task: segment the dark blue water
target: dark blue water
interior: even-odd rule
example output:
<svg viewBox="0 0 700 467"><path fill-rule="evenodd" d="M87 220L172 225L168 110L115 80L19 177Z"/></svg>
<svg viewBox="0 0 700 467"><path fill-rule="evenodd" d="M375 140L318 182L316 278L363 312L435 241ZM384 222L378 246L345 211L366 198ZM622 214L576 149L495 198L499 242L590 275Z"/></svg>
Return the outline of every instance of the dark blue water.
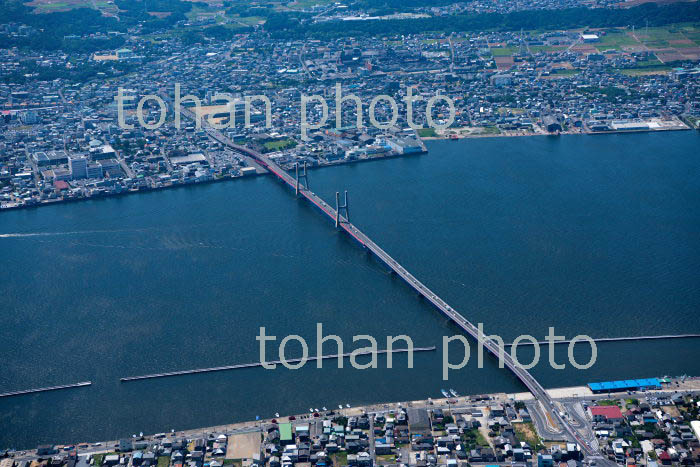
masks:
<svg viewBox="0 0 700 467"><path fill-rule="evenodd" d="M121 376L258 361L258 327L279 338L291 333L306 337L315 355L315 323L346 339L346 352L367 343L352 344L355 333L377 336L383 349L386 335L410 334L417 346L437 345L458 330L310 207L270 178L252 179L3 213L0 218L0 392L92 380L93 387L0 399L0 446L26 448L44 442L76 442L220 424L346 403L357 404L439 396L440 387L452 387L464 394L523 390L518 382L489 359L481 370L474 361L442 383L440 352L416 354L414 370L406 369L406 356L395 356L394 368L370 370L338 369L335 361L326 361L321 371L312 363L298 371L253 369L120 384ZM561 335L617 336L700 332L696 314L700 308L700 137L696 131L660 134L472 139L430 143L427 155L315 170L310 174L311 187L330 202L336 190L349 189L352 220L412 272L467 317L509 340L524 332L543 339L550 325ZM588 371L548 369L546 354L534 372L545 386L575 385L605 379L700 373L700 341L678 341L600 344L597 363ZM587 349L576 350L581 363L588 359ZM564 348L556 359L566 361ZM300 351L290 343L289 354Z"/></svg>

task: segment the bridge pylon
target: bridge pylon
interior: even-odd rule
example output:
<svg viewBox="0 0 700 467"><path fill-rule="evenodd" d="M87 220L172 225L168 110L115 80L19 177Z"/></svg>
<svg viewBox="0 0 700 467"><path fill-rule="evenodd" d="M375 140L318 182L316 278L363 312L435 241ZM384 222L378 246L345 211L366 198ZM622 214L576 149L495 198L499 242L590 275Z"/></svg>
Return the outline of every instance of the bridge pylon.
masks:
<svg viewBox="0 0 700 467"><path fill-rule="evenodd" d="M298 197L300 186L300 181L303 181L303 187L308 190L309 189L309 185L307 171L307 164L305 160L303 166L303 170L301 174L299 172L299 164L297 161L295 164L295 193Z"/></svg>
<svg viewBox="0 0 700 467"><path fill-rule="evenodd" d="M341 209L344 213L344 216L348 222L350 221L349 216L348 197L348 193L346 189L344 192L344 202L341 206L339 202L340 195L339 197L339 192L336 192L336 214L335 225L337 229L339 227L340 223Z"/></svg>

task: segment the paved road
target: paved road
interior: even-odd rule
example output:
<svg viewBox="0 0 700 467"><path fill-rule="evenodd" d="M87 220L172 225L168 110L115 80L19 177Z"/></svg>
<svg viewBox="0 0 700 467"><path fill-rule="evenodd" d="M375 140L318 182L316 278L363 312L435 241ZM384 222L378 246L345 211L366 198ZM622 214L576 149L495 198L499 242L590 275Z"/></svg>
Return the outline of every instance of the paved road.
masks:
<svg viewBox="0 0 700 467"><path fill-rule="evenodd" d="M598 442L592 429L591 424L586 415L581 402L578 401L574 402L559 402L565 407L567 412L571 418L571 423L593 447L598 448L599 446Z"/></svg>
<svg viewBox="0 0 700 467"><path fill-rule="evenodd" d="M530 414L532 421L541 437L546 440L557 441L563 441L567 439L567 437L560 428L555 429L547 420L545 415L542 410L538 401L526 402L527 409Z"/></svg>

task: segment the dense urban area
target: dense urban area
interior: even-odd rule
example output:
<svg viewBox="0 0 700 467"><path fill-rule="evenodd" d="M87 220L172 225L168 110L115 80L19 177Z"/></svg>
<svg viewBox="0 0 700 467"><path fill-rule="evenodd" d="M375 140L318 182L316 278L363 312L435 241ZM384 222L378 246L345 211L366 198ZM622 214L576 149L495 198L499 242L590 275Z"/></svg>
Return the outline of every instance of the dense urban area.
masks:
<svg viewBox="0 0 700 467"><path fill-rule="evenodd" d="M487 395L462 397L453 390L441 390L446 398L353 408L349 404L339 405L337 409L311 408L306 415L287 416L211 428L163 433L147 436L142 433L114 441L63 445L45 444L28 451L3 451L0 467L118 467L221 467L227 465L241 467L324 467L339 466L368 467L384 465L423 466L509 465L515 467L572 467L596 464L584 456L579 445L568 440L563 431L529 393ZM554 389L549 391L581 436L593 442L610 462L628 466L700 465L700 379L681 377L591 383L584 387Z"/></svg>
<svg viewBox="0 0 700 467"><path fill-rule="evenodd" d="M677 130L696 129L700 120L700 30L698 2L680 2L667 5L639 2L548 0L437 2L242 2L202 3L125 0L98 2L35 0L28 5L4 0L0 20L0 208L7 209L228 179L266 172L254 160L207 133L208 124L225 125L224 135L235 143L264 154L287 170L299 163L314 167L426 152L425 139ZM326 121L319 101L308 103L308 138L302 134L302 96L321 95L329 103ZM175 121L176 84L185 109L196 111L203 125L187 114ZM123 120L119 122L116 97L120 88L125 95ZM164 124L156 128L162 109L154 98L138 103L148 93L162 98ZM344 98L339 119L335 111L337 96ZM379 95L391 96L398 105L395 109ZM454 114L441 96L454 101Z"/></svg>

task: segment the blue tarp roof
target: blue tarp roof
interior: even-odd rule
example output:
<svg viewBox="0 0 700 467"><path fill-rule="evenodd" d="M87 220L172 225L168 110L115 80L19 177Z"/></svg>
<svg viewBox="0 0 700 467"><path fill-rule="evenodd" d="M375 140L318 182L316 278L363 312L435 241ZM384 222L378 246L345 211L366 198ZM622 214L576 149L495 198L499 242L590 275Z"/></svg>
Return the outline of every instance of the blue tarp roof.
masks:
<svg viewBox="0 0 700 467"><path fill-rule="evenodd" d="M609 391L633 389L644 387L644 388L653 387L660 387L661 384L658 378L647 378L643 379L623 380L591 383L587 384L592 391Z"/></svg>

